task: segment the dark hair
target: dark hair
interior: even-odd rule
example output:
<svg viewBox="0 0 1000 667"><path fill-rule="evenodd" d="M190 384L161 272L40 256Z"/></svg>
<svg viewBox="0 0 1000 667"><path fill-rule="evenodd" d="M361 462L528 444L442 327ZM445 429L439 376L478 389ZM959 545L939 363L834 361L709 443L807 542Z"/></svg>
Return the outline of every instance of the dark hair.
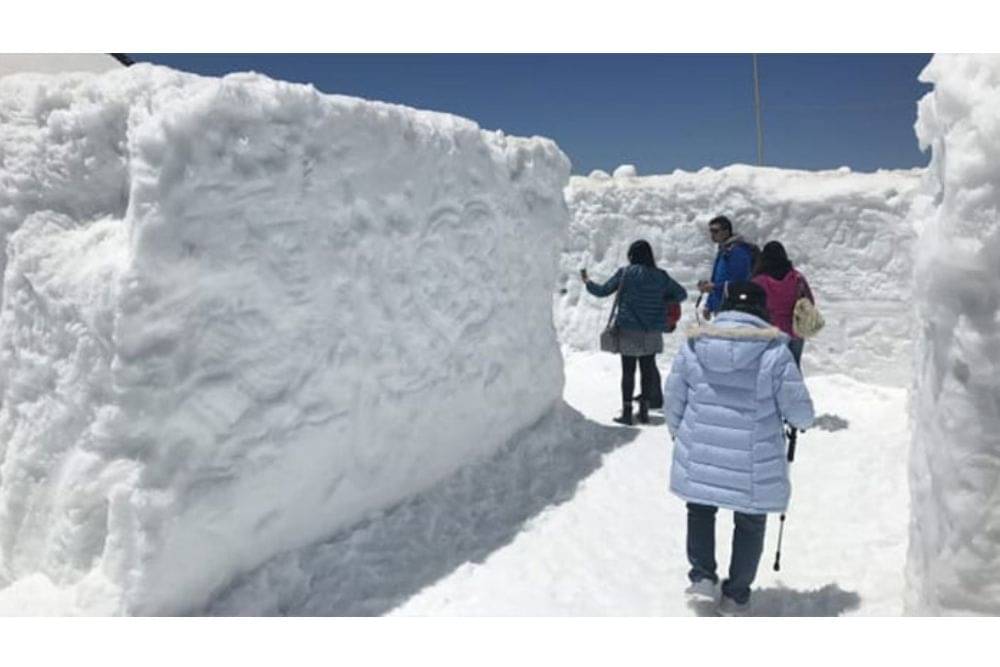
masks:
<svg viewBox="0 0 1000 667"><path fill-rule="evenodd" d="M732 235L733 227L731 222L725 215L721 215L715 217L709 221L709 226L714 225L718 225L722 227L726 230L728 234Z"/></svg>
<svg viewBox="0 0 1000 667"><path fill-rule="evenodd" d="M761 318L766 322L770 322L770 315L767 309L767 296L765 290L756 283L748 281L737 281L726 284L725 297L721 307L721 311L734 310L751 314Z"/></svg>
<svg viewBox="0 0 1000 667"><path fill-rule="evenodd" d="M647 266L656 269L656 265L650 244L645 240L640 239L632 243L628 250L627 256L630 264L638 264Z"/></svg>
<svg viewBox="0 0 1000 667"><path fill-rule="evenodd" d="M753 275L764 274L768 275L778 280L783 280L793 266L787 256L785 249L781 243L777 241L770 241L764 245L760 253L753 271Z"/></svg>

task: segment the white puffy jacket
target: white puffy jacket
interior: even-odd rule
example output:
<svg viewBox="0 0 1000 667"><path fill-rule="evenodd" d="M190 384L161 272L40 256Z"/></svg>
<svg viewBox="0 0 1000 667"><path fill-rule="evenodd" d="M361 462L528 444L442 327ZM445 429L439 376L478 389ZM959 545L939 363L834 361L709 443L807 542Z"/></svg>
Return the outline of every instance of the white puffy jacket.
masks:
<svg viewBox="0 0 1000 667"><path fill-rule="evenodd" d="M670 484L671 491L687 501L756 514L786 510L790 493L783 420L800 429L810 428L814 419L813 402L787 345L789 337L754 315L731 310L720 313L709 323L688 329L688 339L678 352L664 386L665 409L669 430L675 439Z"/></svg>

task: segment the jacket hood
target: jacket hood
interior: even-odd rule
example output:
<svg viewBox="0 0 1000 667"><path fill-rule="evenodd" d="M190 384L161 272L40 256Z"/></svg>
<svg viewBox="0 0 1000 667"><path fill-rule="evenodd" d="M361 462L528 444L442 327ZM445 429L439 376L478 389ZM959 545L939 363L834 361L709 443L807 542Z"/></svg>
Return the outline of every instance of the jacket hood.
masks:
<svg viewBox="0 0 1000 667"><path fill-rule="evenodd" d="M696 324L688 328L687 333L689 344L703 366L715 372L727 372L748 367L757 361L764 351L776 341L785 344L789 340L788 336L758 317L747 313L729 310L719 313L712 322Z"/></svg>
<svg viewBox="0 0 1000 667"><path fill-rule="evenodd" d="M720 250L727 251L737 244L745 242L743 236L739 234L731 234L727 239L723 241L718 244Z"/></svg>

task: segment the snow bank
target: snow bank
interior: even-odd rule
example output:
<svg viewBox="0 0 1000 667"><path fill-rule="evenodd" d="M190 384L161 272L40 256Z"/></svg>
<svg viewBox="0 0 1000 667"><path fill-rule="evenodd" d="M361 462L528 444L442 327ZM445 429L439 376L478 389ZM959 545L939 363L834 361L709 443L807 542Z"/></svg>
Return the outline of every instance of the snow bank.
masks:
<svg viewBox="0 0 1000 667"><path fill-rule="evenodd" d="M0 225L5 248L0 327L0 612L167 614L197 609L234 576L285 550L301 547L432 485L470 460L481 459L549 411L562 394L562 365L551 315L551 295L568 218L562 192L570 173L567 159L550 140L503 137L462 118L336 96L250 74L205 79L149 65L103 75L17 76L0 80Z"/></svg>
<svg viewBox="0 0 1000 667"><path fill-rule="evenodd" d="M934 90L921 100L916 129L922 148L933 149L926 192L916 202L913 213L922 231L917 245L916 302L920 326L915 355L916 370L912 406L913 440L910 465L912 508L908 570L910 589L908 611L921 614L1000 614L1000 267L1000 56L936 56L922 72L921 80L934 84Z"/></svg>
<svg viewBox="0 0 1000 667"><path fill-rule="evenodd" d="M575 350L595 349L612 302L587 295L577 275L584 266L595 280L604 280L626 261L627 246L637 238L646 238L652 244L658 263L689 290L691 297L683 309L682 327L694 319L697 280L709 277L715 252L707 233L708 220L723 213L734 222L736 232L759 244L775 239L783 242L793 262L809 279L828 327L807 346L803 364L809 372L845 372L861 379L902 386L909 384L913 367L910 360L913 319L911 315L912 247L916 235L907 219L912 198L920 181L922 170L853 173L846 169L812 172L740 166L609 181L573 176L565 194L572 216L568 244L561 261L561 289L554 308L561 343ZM665 354L668 359L683 336L667 336Z"/></svg>

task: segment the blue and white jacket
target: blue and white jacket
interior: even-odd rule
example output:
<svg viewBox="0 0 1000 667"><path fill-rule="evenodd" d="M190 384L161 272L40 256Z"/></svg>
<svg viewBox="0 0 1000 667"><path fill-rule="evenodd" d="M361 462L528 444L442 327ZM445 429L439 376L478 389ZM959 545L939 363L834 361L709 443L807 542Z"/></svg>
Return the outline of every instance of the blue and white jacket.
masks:
<svg viewBox="0 0 1000 667"><path fill-rule="evenodd" d="M790 492L783 419L798 429L810 428L815 417L811 398L787 345L789 337L756 316L727 309L710 322L688 329L688 339L678 352L664 386L664 409L674 446L669 489L683 500L753 514L785 511Z"/></svg>

